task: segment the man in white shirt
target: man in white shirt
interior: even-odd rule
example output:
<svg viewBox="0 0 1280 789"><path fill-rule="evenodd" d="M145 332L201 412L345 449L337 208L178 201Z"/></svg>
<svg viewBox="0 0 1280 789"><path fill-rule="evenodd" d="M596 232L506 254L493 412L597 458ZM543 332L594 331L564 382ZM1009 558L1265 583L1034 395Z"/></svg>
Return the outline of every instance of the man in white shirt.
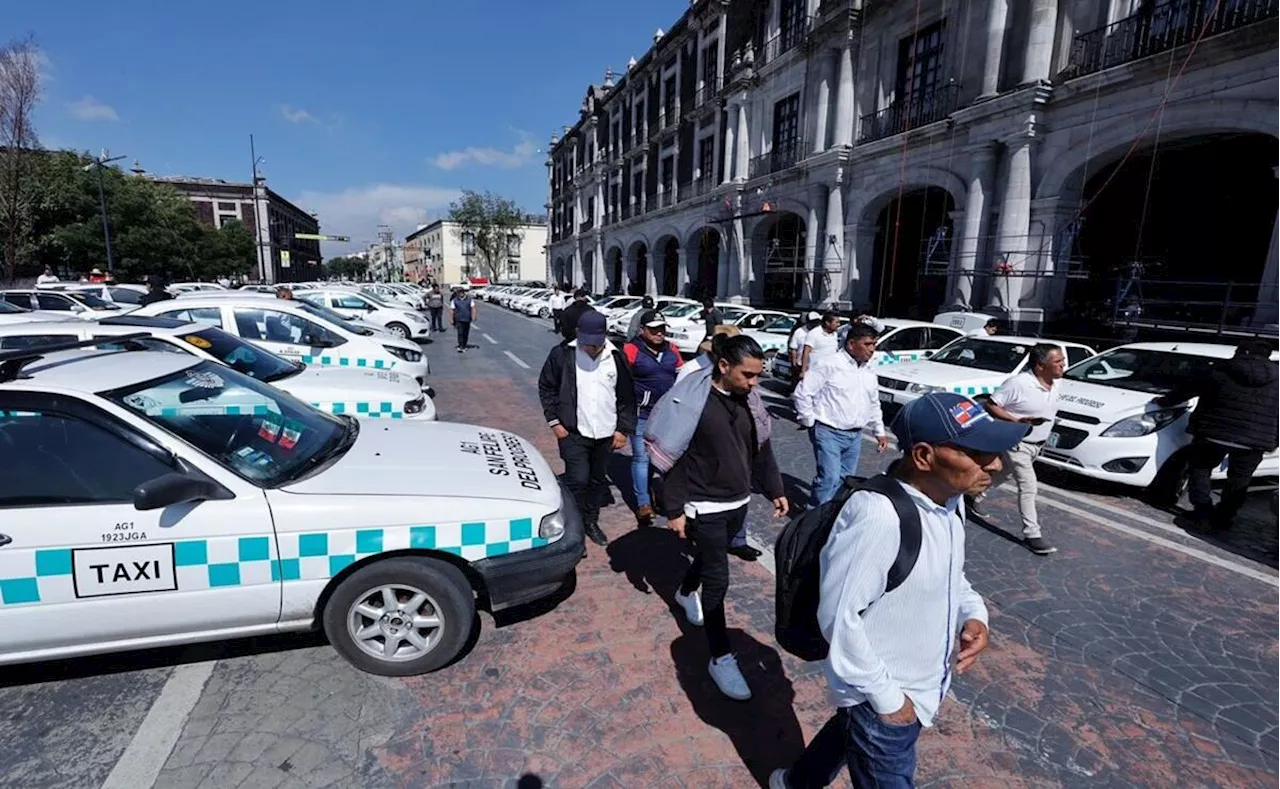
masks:
<svg viewBox="0 0 1280 789"><path fill-rule="evenodd" d="M42 274L37 277L36 282L36 287L47 286L59 282L59 278L54 273L50 266L46 266Z"/></svg>
<svg viewBox="0 0 1280 789"><path fill-rule="evenodd" d="M1049 555L1057 550L1042 537L1036 506L1038 487L1034 463L1051 432L1061 394L1061 382L1066 365L1064 352L1058 345L1043 343L1032 347L1026 370L1006 380L991 397L987 408L996 419L1031 425L1030 430L1025 438L1002 457L1003 469L995 476L992 487L998 486L1012 476L1016 482L1025 546L1038 555ZM968 512L986 519L982 506L984 494L969 502Z"/></svg>
<svg viewBox="0 0 1280 789"><path fill-rule="evenodd" d="M997 318L991 318L981 327L968 332L965 336L974 337L984 337L996 335L1000 332L1002 321Z"/></svg>
<svg viewBox="0 0 1280 789"><path fill-rule="evenodd" d="M821 319L821 314L811 311L804 316L803 320L797 323L788 340L788 353L792 377L791 386L797 386L802 377L803 372L802 367L805 344L808 332L816 328Z"/></svg>
<svg viewBox="0 0 1280 789"><path fill-rule="evenodd" d="M550 298L550 306L553 322L553 328L550 330L556 333L561 333L561 316L567 304L568 300L565 294L558 284L553 289Z"/></svg>
<svg viewBox="0 0 1280 789"><path fill-rule="evenodd" d="M886 593L888 577L902 545L902 528L893 504L884 494L856 491L841 510L821 554L818 624L831 647L823 668L837 711L791 768L777 770L770 776L769 789L805 789L829 785L846 765L853 786L903 789L913 786L917 740L922 727L931 727L954 672L964 672L988 645L988 613L982 598L971 586L964 573L965 547L962 495L984 491L1000 467L1000 454L1018 443L1028 427L996 420L976 402L952 393L930 393L905 406L892 426L904 455L888 472L915 504L920 520L920 549L902 584Z"/></svg>
<svg viewBox="0 0 1280 789"><path fill-rule="evenodd" d="M856 473L860 456L863 428L870 428L877 439L879 452L888 446L875 373L869 363L876 349L877 333L870 325L855 322L847 332L844 348L818 361L808 373L794 393L794 401L799 424L808 428L816 462L816 475L812 483L810 507L830 501L844 478Z"/></svg>
<svg viewBox="0 0 1280 789"><path fill-rule="evenodd" d="M805 335L801 364L802 376L808 373L812 366L821 359L834 354L840 349L838 342L838 331L840 327L840 318L835 312L827 311L821 317L821 322L818 327L811 330Z"/></svg>

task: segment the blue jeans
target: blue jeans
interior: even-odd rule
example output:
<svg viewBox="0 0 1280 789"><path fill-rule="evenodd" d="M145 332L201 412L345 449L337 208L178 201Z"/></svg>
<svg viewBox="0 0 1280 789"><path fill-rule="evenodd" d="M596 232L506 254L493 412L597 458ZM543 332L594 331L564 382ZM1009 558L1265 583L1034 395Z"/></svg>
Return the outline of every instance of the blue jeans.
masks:
<svg viewBox="0 0 1280 789"><path fill-rule="evenodd" d="M644 506L651 506L651 501L649 489L649 461L644 441L644 434L648 416L639 416L635 431L631 438L632 459L631 464L631 473L637 508Z"/></svg>
<svg viewBox="0 0 1280 789"><path fill-rule="evenodd" d="M827 786L835 780L842 765L847 767L854 789L909 789L914 786L914 775L917 765L916 744L921 728L919 721L903 726L886 723L867 703L849 708L840 708L810 743L801 757L787 772L787 786L791 789L810 789Z"/></svg>
<svg viewBox="0 0 1280 789"><path fill-rule="evenodd" d="M810 430L810 437L813 445L816 467L816 474L811 487L812 500L810 506L815 507L832 499L844 478L857 472L862 444L861 430L839 430L818 422Z"/></svg>

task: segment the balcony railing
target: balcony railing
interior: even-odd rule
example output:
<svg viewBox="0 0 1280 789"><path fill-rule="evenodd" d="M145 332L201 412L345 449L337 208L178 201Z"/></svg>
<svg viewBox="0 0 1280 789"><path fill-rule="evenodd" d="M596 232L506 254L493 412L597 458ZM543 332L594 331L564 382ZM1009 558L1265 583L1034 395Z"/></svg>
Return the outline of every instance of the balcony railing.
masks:
<svg viewBox="0 0 1280 789"><path fill-rule="evenodd" d="M667 208L675 205L676 199L676 191L672 186L667 185L662 192L658 193L658 208Z"/></svg>
<svg viewBox="0 0 1280 789"><path fill-rule="evenodd" d="M586 232L590 230L594 227L594 220L589 219L582 221L579 225L579 232Z"/></svg>
<svg viewBox="0 0 1280 789"><path fill-rule="evenodd" d="M756 64L757 68L775 60L802 42L812 29L813 25L813 17L806 16L796 19L794 23L781 29L768 39L763 47L761 60Z"/></svg>
<svg viewBox="0 0 1280 789"><path fill-rule="evenodd" d="M722 86L721 80L718 76L711 81L703 83L695 92L693 103L695 109L702 107L718 95Z"/></svg>
<svg viewBox="0 0 1280 789"><path fill-rule="evenodd" d="M1105 27L1077 35L1074 39L1067 66L1059 75L1065 79L1074 78L1161 53L1191 42L1202 35L1209 36L1277 17L1278 0L1173 0L1149 11L1133 15Z"/></svg>
<svg viewBox="0 0 1280 789"><path fill-rule="evenodd" d="M878 112L862 116L860 120L859 142L864 143L888 137L943 120L959 107L959 84L950 84L928 93L907 97L896 101Z"/></svg>
<svg viewBox="0 0 1280 789"><path fill-rule="evenodd" d="M804 143L802 137L775 143L773 150L760 156L754 158L749 162L748 177L753 178L781 171L793 166L804 158Z"/></svg>
<svg viewBox="0 0 1280 789"><path fill-rule="evenodd" d="M656 210L658 207L658 196L657 192L648 192L645 197L643 209L643 213L647 213Z"/></svg>
<svg viewBox="0 0 1280 789"><path fill-rule="evenodd" d="M687 193L691 196L701 196L710 192L719 184L713 174L708 174L700 177L692 182Z"/></svg>

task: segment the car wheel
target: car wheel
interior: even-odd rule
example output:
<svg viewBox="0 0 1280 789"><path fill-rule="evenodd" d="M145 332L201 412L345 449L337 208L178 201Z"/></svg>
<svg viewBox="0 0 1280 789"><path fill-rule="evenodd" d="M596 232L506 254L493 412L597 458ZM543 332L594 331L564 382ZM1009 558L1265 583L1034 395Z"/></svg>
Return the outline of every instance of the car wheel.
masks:
<svg viewBox="0 0 1280 789"><path fill-rule="evenodd" d="M551 317L551 309L544 307L539 310L538 317L546 319Z"/></svg>
<svg viewBox="0 0 1280 789"><path fill-rule="evenodd" d="M772 376L773 372L773 365L775 358L777 355L777 351L773 350L767 350L764 355L764 365L763 370L764 374Z"/></svg>
<svg viewBox="0 0 1280 789"><path fill-rule="evenodd" d="M404 324L397 322L388 323L386 327L391 334L399 339L409 339L411 335L408 327Z"/></svg>
<svg viewBox="0 0 1280 789"><path fill-rule="evenodd" d="M452 661L465 646L475 619L475 600L465 576L456 567L439 560L422 557L406 557L381 560L357 571L339 585L327 602L322 617L325 634L337 652L362 671L383 676L409 676L433 671Z"/></svg>
<svg viewBox="0 0 1280 789"><path fill-rule="evenodd" d="M1155 505L1168 507L1176 506L1187 488L1189 475L1188 453L1184 450L1169 457L1159 471L1148 489L1148 494Z"/></svg>

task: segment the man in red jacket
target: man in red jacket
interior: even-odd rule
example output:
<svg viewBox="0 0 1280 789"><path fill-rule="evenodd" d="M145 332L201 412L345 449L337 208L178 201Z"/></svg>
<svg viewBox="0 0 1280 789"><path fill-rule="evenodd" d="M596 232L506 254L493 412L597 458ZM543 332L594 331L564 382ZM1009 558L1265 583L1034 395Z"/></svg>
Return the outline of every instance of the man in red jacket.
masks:
<svg viewBox="0 0 1280 789"><path fill-rule="evenodd" d="M636 517L640 526L650 525L655 515L650 496L649 461L644 442L644 433L647 420L654 404L673 386L683 361L679 350L666 340L667 325L663 316L655 310L645 310L641 316L638 335L623 346L623 352L631 368L637 411L637 424L632 440L632 479L636 502Z"/></svg>

